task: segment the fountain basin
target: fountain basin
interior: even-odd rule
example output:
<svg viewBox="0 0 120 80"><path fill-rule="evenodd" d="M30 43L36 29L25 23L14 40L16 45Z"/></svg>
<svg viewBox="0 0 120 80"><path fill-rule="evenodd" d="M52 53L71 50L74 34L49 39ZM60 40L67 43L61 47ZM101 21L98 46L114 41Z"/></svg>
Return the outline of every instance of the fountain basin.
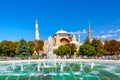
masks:
<svg viewBox="0 0 120 80"><path fill-rule="evenodd" d="M120 71L119 66L120 68L119 60L93 60L75 59L68 59L67 58L66 63L63 64L61 61L59 64L57 58L56 61L56 66L53 65L50 59L46 59L42 60L23 60L5 61L0 61L0 80L119 80L120 78ZM47 62L47 63L44 62L48 61ZM14 68L13 66L14 64Z"/></svg>

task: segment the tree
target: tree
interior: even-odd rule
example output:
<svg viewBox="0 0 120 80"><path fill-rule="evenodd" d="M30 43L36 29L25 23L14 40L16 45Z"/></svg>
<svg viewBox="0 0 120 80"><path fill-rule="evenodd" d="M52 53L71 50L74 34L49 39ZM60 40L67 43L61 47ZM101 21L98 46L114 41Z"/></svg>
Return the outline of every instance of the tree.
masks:
<svg viewBox="0 0 120 80"><path fill-rule="evenodd" d="M40 52L38 51L43 51L44 42L40 40L36 40L34 46L35 44L35 49L38 54Z"/></svg>
<svg viewBox="0 0 120 80"><path fill-rule="evenodd" d="M120 46L120 42L115 40L108 40L110 41L107 40L105 41L104 42L104 49L111 54L113 54L115 52L119 52Z"/></svg>
<svg viewBox="0 0 120 80"><path fill-rule="evenodd" d="M102 43L99 39L95 38L92 40L92 47L93 45L97 54L98 55L99 55L103 54L104 50L105 52L104 47Z"/></svg>
<svg viewBox="0 0 120 80"><path fill-rule="evenodd" d="M59 45L57 52L56 50L57 55L60 55L61 57L65 55L69 54L70 50L70 48L69 47L65 45L61 45L60 47Z"/></svg>
<svg viewBox="0 0 120 80"><path fill-rule="evenodd" d="M69 48L70 48L69 58L70 57L73 55L75 54L73 53L75 53L77 48L75 44L74 43L70 44Z"/></svg>
<svg viewBox="0 0 120 80"><path fill-rule="evenodd" d="M25 58L30 56L30 52L28 48L27 43L24 39L21 39L17 47L16 52L17 56L20 57L24 57Z"/></svg>
<svg viewBox="0 0 120 80"><path fill-rule="evenodd" d="M118 52L120 47L118 41L114 40L110 40L111 53L114 52Z"/></svg>
<svg viewBox="0 0 120 80"><path fill-rule="evenodd" d="M118 49L119 54L120 52L120 41L118 41L119 48Z"/></svg>
<svg viewBox="0 0 120 80"><path fill-rule="evenodd" d="M11 49L10 49L12 53L12 54L9 55L11 56L15 56L16 54L16 50L18 43L17 41L12 41L14 42L10 42L13 44L9 46L11 46Z"/></svg>
<svg viewBox="0 0 120 80"><path fill-rule="evenodd" d="M53 52L57 55L58 55L58 50L56 48Z"/></svg>
<svg viewBox="0 0 120 80"><path fill-rule="evenodd" d="M108 40L105 40L104 43L104 48L108 53L110 50L110 44Z"/></svg>
<svg viewBox="0 0 120 80"><path fill-rule="evenodd" d="M27 44L29 50L31 55L33 55L34 51L34 42L32 41L28 41Z"/></svg>
<svg viewBox="0 0 120 80"><path fill-rule="evenodd" d="M0 56L2 56L2 43L0 41Z"/></svg>
<svg viewBox="0 0 120 80"><path fill-rule="evenodd" d="M1 54L0 55L3 56L15 56L16 54L15 49L16 51L17 42L14 42L5 40L1 42L0 46Z"/></svg>
<svg viewBox="0 0 120 80"><path fill-rule="evenodd" d="M80 46L79 51L80 55L84 55L91 56L96 55L95 49L94 46L93 46L89 44L82 44L84 45Z"/></svg>

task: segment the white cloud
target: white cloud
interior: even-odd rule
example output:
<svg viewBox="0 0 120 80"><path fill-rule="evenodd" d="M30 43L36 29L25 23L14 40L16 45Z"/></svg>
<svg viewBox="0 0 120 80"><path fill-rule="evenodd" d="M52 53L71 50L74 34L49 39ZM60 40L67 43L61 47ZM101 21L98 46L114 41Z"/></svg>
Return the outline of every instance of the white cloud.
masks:
<svg viewBox="0 0 120 80"><path fill-rule="evenodd" d="M80 33L85 34L88 32L84 29L81 31L80 32Z"/></svg>
<svg viewBox="0 0 120 80"><path fill-rule="evenodd" d="M115 33L119 33L120 31L120 29L118 29L113 32Z"/></svg>
<svg viewBox="0 0 120 80"><path fill-rule="evenodd" d="M107 37L112 37L117 36L117 34L107 34Z"/></svg>
<svg viewBox="0 0 120 80"><path fill-rule="evenodd" d="M111 38L117 36L117 34L105 34L107 35L96 36L99 40L101 38L102 39Z"/></svg>
<svg viewBox="0 0 120 80"><path fill-rule="evenodd" d="M74 32L69 32L69 34L74 34Z"/></svg>
<svg viewBox="0 0 120 80"><path fill-rule="evenodd" d="M119 39L115 39L118 41L120 41L120 37Z"/></svg>
<svg viewBox="0 0 120 80"><path fill-rule="evenodd" d="M107 32L109 33L113 33L115 31L111 30L109 31Z"/></svg>
<svg viewBox="0 0 120 80"><path fill-rule="evenodd" d="M110 34L115 33L120 33L120 29L115 29L117 30L111 30L107 31L103 31L99 32L103 34L104 32L105 34L105 32Z"/></svg>
<svg viewBox="0 0 120 80"><path fill-rule="evenodd" d="M107 38L107 35L103 35L99 38L103 38L103 39Z"/></svg>
<svg viewBox="0 0 120 80"><path fill-rule="evenodd" d="M72 32L68 32L73 35L74 34L86 34L87 32L84 28L82 31Z"/></svg>

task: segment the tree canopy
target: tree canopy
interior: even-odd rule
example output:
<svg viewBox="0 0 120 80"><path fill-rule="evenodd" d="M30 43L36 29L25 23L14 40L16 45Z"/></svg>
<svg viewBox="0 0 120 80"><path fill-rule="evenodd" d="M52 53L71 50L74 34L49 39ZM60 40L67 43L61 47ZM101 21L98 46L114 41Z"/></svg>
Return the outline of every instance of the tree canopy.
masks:
<svg viewBox="0 0 120 80"><path fill-rule="evenodd" d="M69 56L70 58L73 54L74 56L74 52L75 53L77 48L75 44L73 43L69 45L70 51Z"/></svg>
<svg viewBox="0 0 120 80"><path fill-rule="evenodd" d="M15 56L16 54L16 52L15 51L18 44L18 42L14 42L5 40L1 42L0 45L0 56Z"/></svg>
<svg viewBox="0 0 120 80"><path fill-rule="evenodd" d="M93 38L92 42L92 46L94 46L95 50L97 54L97 55L101 55L104 54L105 50L104 49L103 43L98 39L97 38Z"/></svg>
<svg viewBox="0 0 120 80"><path fill-rule="evenodd" d="M40 40L36 40L34 43L36 52L39 53L39 51L43 51L44 42Z"/></svg>
<svg viewBox="0 0 120 80"><path fill-rule="evenodd" d="M79 51L80 55L86 55L91 56L96 55L96 52L94 46L93 46L89 44L82 44L84 45L80 46Z"/></svg>
<svg viewBox="0 0 120 80"><path fill-rule="evenodd" d="M69 47L65 45L60 45L62 46L59 46L57 50L54 51L56 54L62 57L63 56L69 54L70 50L70 48Z"/></svg>
<svg viewBox="0 0 120 80"><path fill-rule="evenodd" d="M16 51L16 55L19 57L24 57L25 58L30 56L30 52L28 48L27 43L24 39L21 39L17 47Z"/></svg>
<svg viewBox="0 0 120 80"><path fill-rule="evenodd" d="M27 44L29 50L31 55L33 55L34 51L34 42L32 41L28 41Z"/></svg>
<svg viewBox="0 0 120 80"><path fill-rule="evenodd" d="M120 41L112 40L108 40L104 41L104 49L108 52L112 54L112 53L116 52L120 52Z"/></svg>

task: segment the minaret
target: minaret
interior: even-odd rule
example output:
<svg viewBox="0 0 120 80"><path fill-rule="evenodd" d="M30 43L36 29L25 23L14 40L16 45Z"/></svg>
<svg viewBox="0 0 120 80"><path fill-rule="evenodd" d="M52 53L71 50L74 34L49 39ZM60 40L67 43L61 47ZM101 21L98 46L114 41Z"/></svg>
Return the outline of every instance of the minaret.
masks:
<svg viewBox="0 0 120 80"><path fill-rule="evenodd" d="M80 44L80 31L78 31L78 41Z"/></svg>
<svg viewBox="0 0 120 80"><path fill-rule="evenodd" d="M78 35L78 41L80 44L80 32Z"/></svg>
<svg viewBox="0 0 120 80"><path fill-rule="evenodd" d="M72 41L76 41L76 35L74 34L72 38Z"/></svg>
<svg viewBox="0 0 120 80"><path fill-rule="evenodd" d="M89 21L88 28L88 39L89 43L91 39L91 31L90 27L90 23Z"/></svg>
<svg viewBox="0 0 120 80"><path fill-rule="evenodd" d="M38 25L38 22L36 18L35 29L35 38L36 40L40 40L39 37Z"/></svg>

